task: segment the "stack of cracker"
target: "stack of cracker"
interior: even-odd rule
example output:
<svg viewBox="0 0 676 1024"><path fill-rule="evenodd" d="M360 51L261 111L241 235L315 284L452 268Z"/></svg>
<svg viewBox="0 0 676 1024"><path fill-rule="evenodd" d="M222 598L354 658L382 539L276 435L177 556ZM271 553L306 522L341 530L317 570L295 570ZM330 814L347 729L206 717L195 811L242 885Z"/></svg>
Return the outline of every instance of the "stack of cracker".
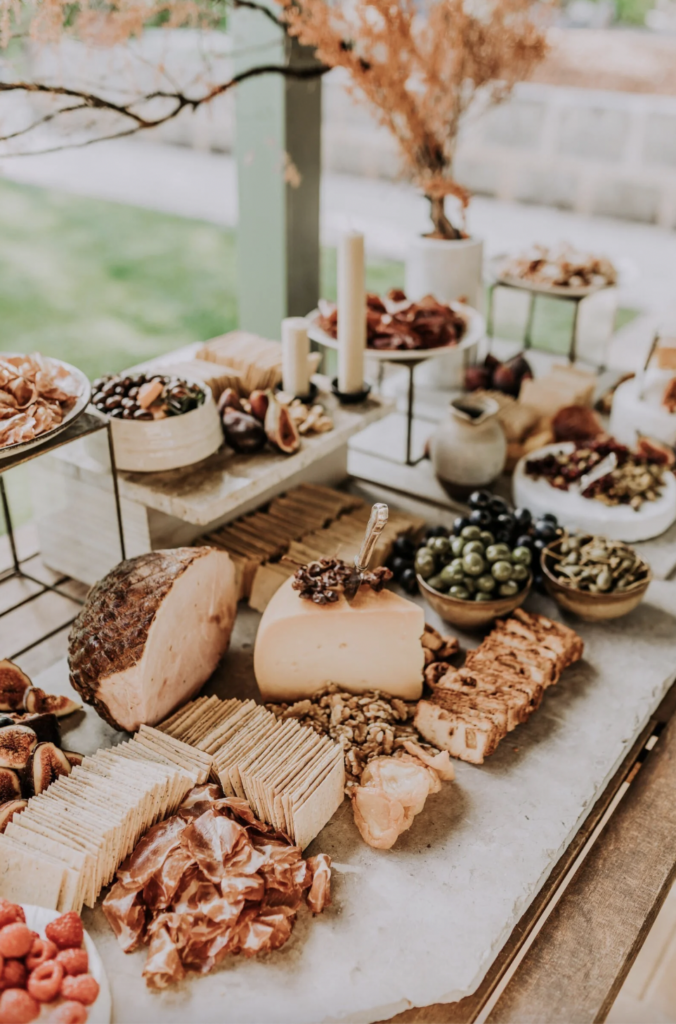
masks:
<svg viewBox="0 0 676 1024"><path fill-rule="evenodd" d="M235 369L240 375L239 393L247 395L256 390L264 390L276 387L282 381L282 367L281 344L241 330L237 330L210 340L203 345L196 354L198 359L221 364ZM316 372L320 357L317 352L309 355L310 373Z"/></svg>
<svg viewBox="0 0 676 1024"><path fill-rule="evenodd" d="M272 597L283 583L295 572L298 566L325 557L337 557L351 563L361 548L371 508L363 506L342 516L327 527L313 530L289 544L284 561L269 561L257 568L253 580L249 601L250 608L263 612ZM379 537L371 559L372 566L384 565L390 557L395 539L402 535L414 535L426 525L422 518L390 509L388 523Z"/></svg>
<svg viewBox="0 0 676 1024"><path fill-rule="evenodd" d="M281 720L254 701L222 700L212 697L194 700L158 727L161 731L185 743L189 743L213 757L212 773L220 782L225 794L247 800L256 815L290 837L302 850L314 839L342 803L345 783L343 749L330 739L302 726L294 719Z"/></svg>
<svg viewBox="0 0 676 1024"><path fill-rule="evenodd" d="M0 838L0 896L15 902L35 904L62 912L94 906L102 887L111 882L117 869L152 825L173 813L193 786L208 780L213 760L209 756L154 729L143 727L134 739L86 757L69 775L58 778L45 792L30 799L25 810L11 821Z"/></svg>
<svg viewBox="0 0 676 1024"><path fill-rule="evenodd" d="M223 548L228 552L236 567L240 599L248 598L250 607L262 613L275 592L299 565L322 557L339 557L350 561L359 551L371 508L359 497L321 485L304 483L286 494L272 500L266 510L260 510L242 517L198 539L195 543ZM394 540L401 535L414 535L426 525L422 518L390 509L388 524L380 537L372 558L372 565L385 564L391 553ZM290 561L280 561L285 554Z"/></svg>

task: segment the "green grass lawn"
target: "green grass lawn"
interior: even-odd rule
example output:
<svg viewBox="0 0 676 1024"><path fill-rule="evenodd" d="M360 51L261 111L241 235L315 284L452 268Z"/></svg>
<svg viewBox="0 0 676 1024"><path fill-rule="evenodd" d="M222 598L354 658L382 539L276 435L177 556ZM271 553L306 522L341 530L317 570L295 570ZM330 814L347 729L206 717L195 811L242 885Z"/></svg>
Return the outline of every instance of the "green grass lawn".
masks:
<svg viewBox="0 0 676 1024"><path fill-rule="evenodd" d="M117 371L196 340L203 340L237 326L235 233L215 225L115 203L0 181L0 351L43 352L78 365L92 378L106 372ZM567 351L569 312L562 303L543 303L535 324L535 341L555 351ZM379 292L404 285L404 264L380 260L367 267L367 288ZM25 474L21 468L6 475L15 520L18 524L31 516ZM332 248L322 252L322 295L335 299L336 253ZM512 337L518 326L504 324L506 336ZM621 311L622 322L634 315L631 311Z"/></svg>

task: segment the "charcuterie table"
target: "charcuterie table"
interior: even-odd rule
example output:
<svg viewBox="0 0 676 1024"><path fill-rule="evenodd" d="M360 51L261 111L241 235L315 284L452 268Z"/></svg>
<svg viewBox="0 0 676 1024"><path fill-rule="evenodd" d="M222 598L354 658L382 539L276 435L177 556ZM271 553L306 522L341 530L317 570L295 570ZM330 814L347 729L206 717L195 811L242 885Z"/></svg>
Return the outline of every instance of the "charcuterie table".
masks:
<svg viewBox="0 0 676 1024"><path fill-rule="evenodd" d="M302 913L290 941L278 952L249 960L232 956L208 976L196 976L158 994L147 990L141 975L145 951L123 955L99 907L83 913L84 924L98 946L111 983L114 1021L314 1022L327 1021L474 1021L545 912L555 901L563 880L618 793L628 789L489 1016L490 1021L602 1021L668 889L676 859L676 812L672 796L676 778L676 728L668 698L676 670L676 583L653 582L645 601L632 615L616 623L575 624L585 644L585 657L568 671L527 725L517 728L484 766L456 762L456 781L432 797L392 851L372 850L359 839L347 800L307 851L329 853L333 862L333 904L317 919ZM205 693L257 698L251 654L260 615L241 605L230 648ZM88 709L63 721L64 744L87 753L125 739ZM49 693L71 693L66 661L59 661L34 681ZM526 607L560 619L551 601L531 596ZM457 632L463 648L475 646L477 637ZM428 608L426 618L433 626L444 626Z"/></svg>

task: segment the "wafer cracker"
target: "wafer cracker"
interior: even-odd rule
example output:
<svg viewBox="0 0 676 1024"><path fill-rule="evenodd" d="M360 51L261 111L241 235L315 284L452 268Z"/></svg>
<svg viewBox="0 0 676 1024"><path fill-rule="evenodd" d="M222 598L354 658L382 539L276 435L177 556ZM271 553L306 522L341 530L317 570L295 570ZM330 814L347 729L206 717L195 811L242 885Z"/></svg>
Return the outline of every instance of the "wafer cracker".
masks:
<svg viewBox="0 0 676 1024"><path fill-rule="evenodd" d="M0 834L0 896L14 903L27 904L35 904L58 912L61 893L66 881L67 868L64 864L15 842L4 834Z"/></svg>

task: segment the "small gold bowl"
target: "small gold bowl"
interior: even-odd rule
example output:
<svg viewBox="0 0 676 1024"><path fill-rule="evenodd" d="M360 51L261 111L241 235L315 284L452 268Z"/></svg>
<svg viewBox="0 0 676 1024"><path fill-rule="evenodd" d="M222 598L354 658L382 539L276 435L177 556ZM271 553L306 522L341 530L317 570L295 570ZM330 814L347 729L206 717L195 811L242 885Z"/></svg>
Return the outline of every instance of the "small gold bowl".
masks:
<svg viewBox="0 0 676 1024"><path fill-rule="evenodd" d="M562 608L588 621L608 620L621 617L631 612L640 604L652 579L652 574L648 564L642 561L644 577L623 591L595 592L584 591L564 582L552 572L554 560L552 553L556 551L563 540L559 539L547 546L542 553L542 566L545 585L548 593ZM591 539L591 535L580 536L583 543Z"/></svg>
<svg viewBox="0 0 676 1024"><path fill-rule="evenodd" d="M497 618L507 615L523 604L531 588L532 573L522 588L515 596L480 602L460 599L440 592L429 586L419 573L417 578L421 592L432 609L445 621L460 628L468 630L480 629L488 625Z"/></svg>

